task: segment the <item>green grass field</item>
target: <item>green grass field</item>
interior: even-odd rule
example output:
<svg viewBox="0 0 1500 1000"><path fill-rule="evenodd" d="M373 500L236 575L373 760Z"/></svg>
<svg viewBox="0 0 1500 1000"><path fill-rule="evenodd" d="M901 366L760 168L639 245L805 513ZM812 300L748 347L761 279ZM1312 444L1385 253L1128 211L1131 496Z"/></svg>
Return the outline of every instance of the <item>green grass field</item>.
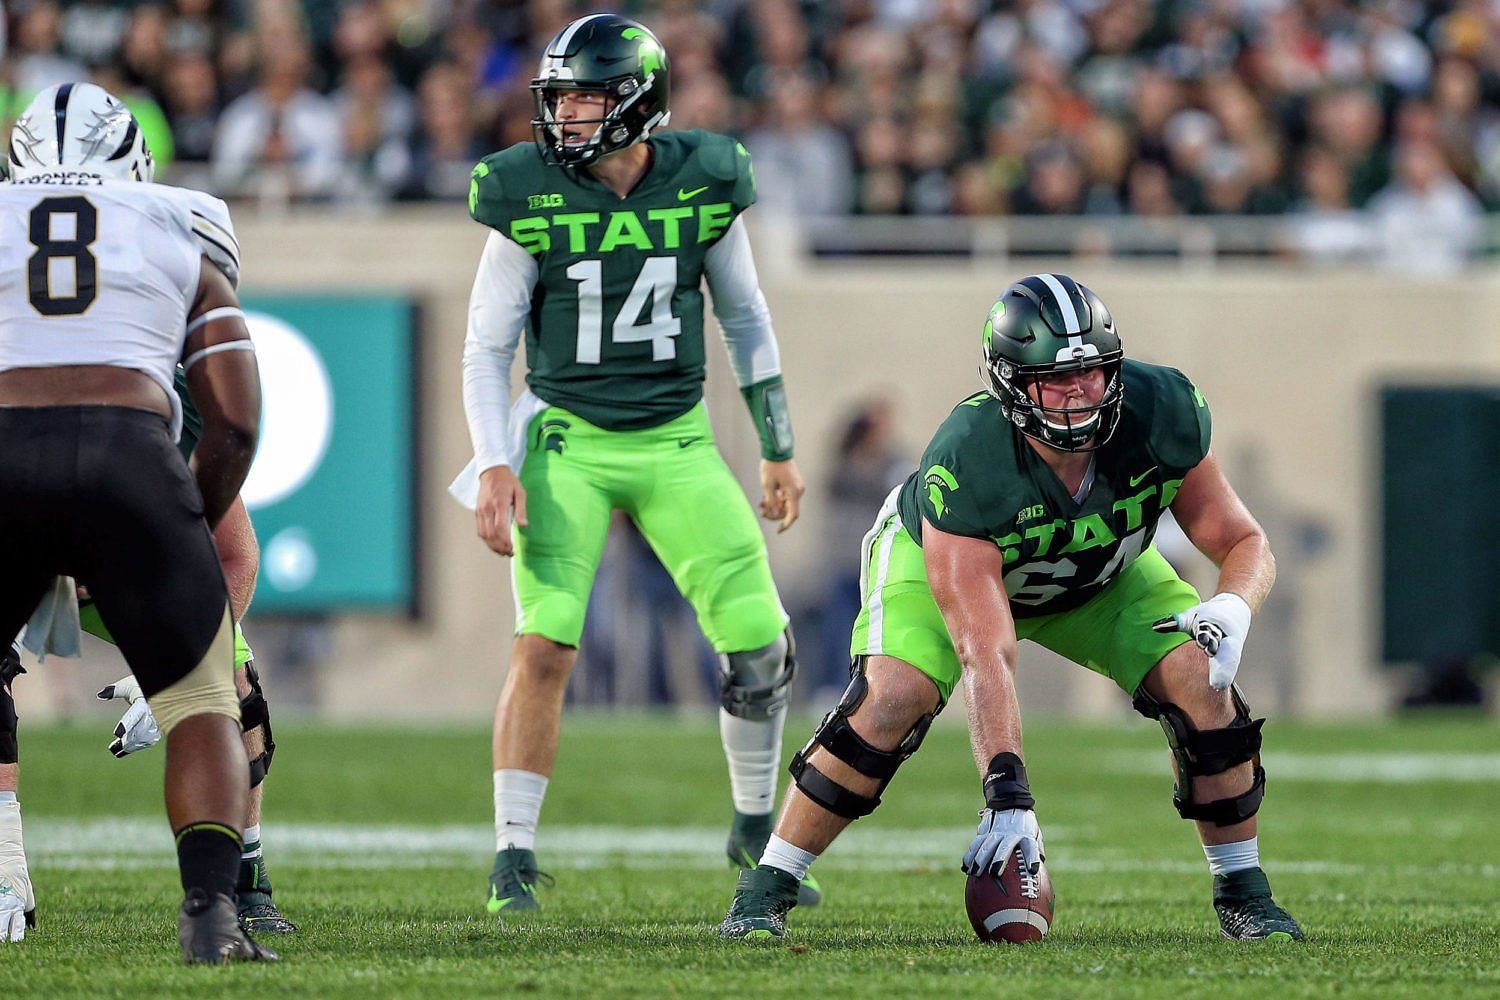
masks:
<svg viewBox="0 0 1500 1000"><path fill-rule="evenodd" d="M279 902L303 931L271 942L284 956L274 967L182 968L175 939L176 877L159 799L161 753L114 761L104 750L111 718L90 729L23 730L21 795L42 923L21 945L0 945L0 997L201 997L229 986L247 997L441 997L526 995L724 997L1078 995L1138 996L1487 995L1500 994L1500 725L1479 719L1315 728L1273 723L1266 729L1269 789L1260 844L1278 895L1310 932L1303 946L1241 946L1218 940L1205 865L1190 827L1171 810L1169 770L1159 731L1149 723L1093 728L1030 721L1027 754L1059 903L1052 935L1039 945L1000 948L978 944L964 919L959 863L980 798L961 727L941 726L888 790L885 803L817 864L829 900L821 910L795 911L785 946L724 944L713 936L734 882L720 851L729 813L722 760L711 719L571 717L543 818L539 861L558 878L540 918L505 925L481 910L491 849L488 733L478 728L381 730L282 724L263 831ZM804 739L811 720L794 719L787 742Z"/></svg>

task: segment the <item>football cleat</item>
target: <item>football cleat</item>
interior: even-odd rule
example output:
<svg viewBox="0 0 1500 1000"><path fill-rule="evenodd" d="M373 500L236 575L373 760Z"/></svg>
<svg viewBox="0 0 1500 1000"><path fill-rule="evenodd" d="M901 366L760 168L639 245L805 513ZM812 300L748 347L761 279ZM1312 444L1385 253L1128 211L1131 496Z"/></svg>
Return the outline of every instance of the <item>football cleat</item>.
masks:
<svg viewBox="0 0 1500 1000"><path fill-rule="evenodd" d="M507 915L530 911L538 911L542 908L536 897L536 887L539 883L546 888L551 888L556 884L552 876L538 870L534 851L527 849L508 847L496 853L494 864L489 880L489 897L486 904L487 913Z"/></svg>
<svg viewBox="0 0 1500 1000"><path fill-rule="evenodd" d="M1299 941L1304 939L1303 931L1291 915L1273 900L1268 880L1263 870L1257 867L1214 877L1213 904L1219 918L1222 938L1243 941Z"/></svg>
<svg viewBox="0 0 1500 1000"><path fill-rule="evenodd" d="M741 870L733 901L717 932L723 939L776 941L785 935L787 914L797 903L799 883L791 874L770 866Z"/></svg>
<svg viewBox="0 0 1500 1000"><path fill-rule="evenodd" d="M188 892L179 914L179 941L187 964L223 964L239 961L279 961L279 956L275 952L259 945L241 929L236 917L234 902L224 894L209 894L199 887Z"/></svg>
<svg viewBox="0 0 1500 1000"><path fill-rule="evenodd" d="M236 910L240 927L247 932L281 934L297 932L297 926L280 912L273 900L273 891L263 857L257 856L253 858L242 859L236 887Z"/></svg>
<svg viewBox="0 0 1500 1000"><path fill-rule="evenodd" d="M742 870L753 869L764 851L772 831L772 813L761 816L750 816L736 811L726 846L726 853L731 865ZM823 896L820 885L810 873L803 880L798 890L797 905L804 907L816 907L822 902Z"/></svg>

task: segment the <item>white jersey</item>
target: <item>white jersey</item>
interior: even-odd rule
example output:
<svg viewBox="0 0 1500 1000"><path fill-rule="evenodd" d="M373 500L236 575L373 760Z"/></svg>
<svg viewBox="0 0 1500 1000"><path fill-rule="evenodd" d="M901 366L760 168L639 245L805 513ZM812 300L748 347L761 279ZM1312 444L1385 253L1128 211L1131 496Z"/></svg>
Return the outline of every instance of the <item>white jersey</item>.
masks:
<svg viewBox="0 0 1500 1000"><path fill-rule="evenodd" d="M235 282L238 278L238 251L225 203L200 192L158 184L104 179L88 173L60 171L34 179L0 184L0 369L81 365L109 365L143 371L162 387L173 407L173 436L181 430L180 402L172 384L186 337L187 315L197 294L202 257L207 255Z"/></svg>

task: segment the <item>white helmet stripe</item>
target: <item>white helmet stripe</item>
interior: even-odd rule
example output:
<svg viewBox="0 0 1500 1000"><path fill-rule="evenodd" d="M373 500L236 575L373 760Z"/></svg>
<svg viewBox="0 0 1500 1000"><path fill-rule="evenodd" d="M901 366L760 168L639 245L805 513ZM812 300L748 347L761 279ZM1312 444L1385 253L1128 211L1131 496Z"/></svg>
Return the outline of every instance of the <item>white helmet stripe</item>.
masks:
<svg viewBox="0 0 1500 1000"><path fill-rule="evenodd" d="M1081 333L1081 322L1071 297L1056 276L1052 274L1041 274L1037 276L1047 285L1055 298L1064 321L1066 333L1071 337Z"/></svg>
<svg viewBox="0 0 1500 1000"><path fill-rule="evenodd" d="M556 45L549 49L547 55L561 59L567 51L570 42L579 29L589 22L598 18L610 16L606 14L594 14L579 19L570 24L558 39Z"/></svg>

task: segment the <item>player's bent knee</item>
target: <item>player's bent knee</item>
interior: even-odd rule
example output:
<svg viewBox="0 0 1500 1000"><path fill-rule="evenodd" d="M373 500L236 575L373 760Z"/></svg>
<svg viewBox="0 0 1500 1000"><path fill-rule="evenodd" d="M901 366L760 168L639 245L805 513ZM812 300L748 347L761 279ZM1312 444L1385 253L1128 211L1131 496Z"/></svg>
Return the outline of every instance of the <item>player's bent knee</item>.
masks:
<svg viewBox="0 0 1500 1000"><path fill-rule="evenodd" d="M1261 731L1265 718L1253 719L1248 704L1236 685L1229 688L1236 717L1228 726L1214 729L1198 729L1186 713L1175 704L1159 701L1141 687L1132 704L1142 715L1159 722L1165 734L1174 759L1175 777L1173 803L1182 818L1213 823L1218 826L1231 826L1249 819L1257 813L1264 797L1266 776L1260 763ZM1242 794L1204 803L1193 802L1193 778L1214 776L1247 762L1253 764L1252 786Z"/></svg>
<svg viewBox="0 0 1500 1000"><path fill-rule="evenodd" d="M751 651L720 654L721 678L721 705L731 716L750 720L766 720L784 711L788 700L788 690L796 672L795 642L789 626L771 643Z"/></svg>
<svg viewBox="0 0 1500 1000"><path fill-rule="evenodd" d="M167 735L182 721L195 715L208 714L224 715L240 722L240 702L235 689L232 666L234 643L232 622L227 608L220 628L197 666L162 690L148 697L147 702L162 734Z"/></svg>
<svg viewBox="0 0 1500 1000"><path fill-rule="evenodd" d="M250 691L239 699L240 725L243 732L247 733L257 729L261 730L263 750L249 761L251 789L262 783L269 772L276 746L271 728L268 704L264 696L257 670L253 660L245 662L243 674Z"/></svg>
<svg viewBox="0 0 1500 1000"><path fill-rule="evenodd" d="M849 720L869 694L869 683L865 670L864 656L856 659L853 678L836 708L821 721L808 744L794 755L789 770L799 790L816 804L841 817L855 819L870 814L880 803L880 797L900 766L919 748L933 721L942 708L942 703L920 717L890 750L873 745L855 730ZM817 746L862 775L876 780L879 784L871 795L857 792L831 779L811 763L810 757Z"/></svg>

